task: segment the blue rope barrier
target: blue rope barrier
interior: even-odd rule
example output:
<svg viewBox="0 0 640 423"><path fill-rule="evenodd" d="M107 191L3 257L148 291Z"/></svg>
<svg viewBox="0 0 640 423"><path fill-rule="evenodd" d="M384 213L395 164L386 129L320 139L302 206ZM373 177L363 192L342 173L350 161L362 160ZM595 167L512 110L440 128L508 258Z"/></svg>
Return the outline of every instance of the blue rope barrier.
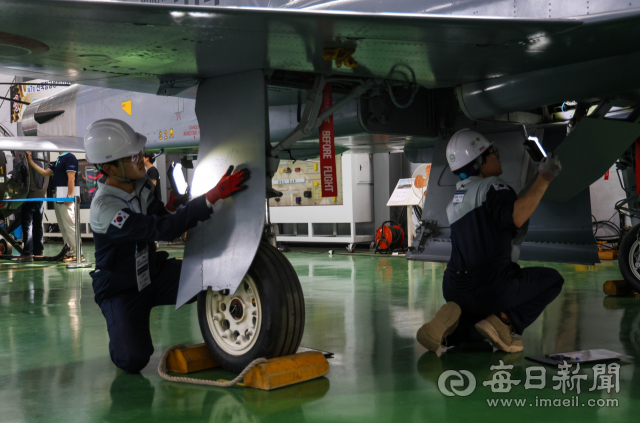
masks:
<svg viewBox="0 0 640 423"><path fill-rule="evenodd" d="M69 198L36 198L16 199L0 200L0 202L33 202L37 201L52 202L67 202L74 201L73 197Z"/></svg>

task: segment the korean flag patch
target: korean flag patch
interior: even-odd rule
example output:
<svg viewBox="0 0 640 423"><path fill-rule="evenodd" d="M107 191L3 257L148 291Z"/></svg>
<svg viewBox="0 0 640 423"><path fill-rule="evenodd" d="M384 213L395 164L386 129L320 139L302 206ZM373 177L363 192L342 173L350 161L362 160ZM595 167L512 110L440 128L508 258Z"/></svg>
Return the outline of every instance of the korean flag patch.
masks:
<svg viewBox="0 0 640 423"><path fill-rule="evenodd" d="M503 183L494 183L496 184L492 184L493 188L497 191L502 190L508 190L509 188L507 184Z"/></svg>
<svg viewBox="0 0 640 423"><path fill-rule="evenodd" d="M111 223L113 225L119 229L122 228L122 227L129 216L130 215L122 210L121 210L119 211L118 211Z"/></svg>

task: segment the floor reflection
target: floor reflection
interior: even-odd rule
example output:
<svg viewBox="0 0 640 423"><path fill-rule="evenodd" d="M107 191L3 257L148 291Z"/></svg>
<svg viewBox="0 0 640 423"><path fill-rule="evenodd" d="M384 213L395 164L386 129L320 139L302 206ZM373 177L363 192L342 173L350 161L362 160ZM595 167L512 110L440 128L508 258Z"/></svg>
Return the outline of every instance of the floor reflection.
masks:
<svg viewBox="0 0 640 423"><path fill-rule="evenodd" d="M480 383L492 378L490 367L501 361L514 366L513 375L522 378L530 363L525 356L594 348L604 348L640 357L640 298L605 298L601 291L604 280L620 278L618 268L609 263L593 266L541 264L557 268L566 280L562 293L524 334L524 354L494 353L489 345L481 343L452 349L440 358L426 352L415 340L415 332L422 323L431 319L443 302L441 284L444 264L409 262L401 257L294 252L286 254L299 275L305 293L306 323L302 346L334 352L328 377L269 392L239 387L228 389L193 386L163 381L155 371L164 348L176 343L202 342L195 307L160 307L153 310L150 323L156 351L148 367L139 375L122 374L110 363L105 321L93 298L90 278L86 271L69 272L61 266L40 266L28 271L11 265L0 268L0 361L0 401L2 422L171 421L215 422L226 421L259 422L329 421L342 422L482 420L513 417L506 408L486 415L486 390L464 399L446 397L438 390L438 379L444 370L471 370ZM640 409L640 373L635 359L621 368L620 406L616 409L552 410L531 409L528 421L599 421L626 420ZM523 263L530 267L541 263Z"/></svg>

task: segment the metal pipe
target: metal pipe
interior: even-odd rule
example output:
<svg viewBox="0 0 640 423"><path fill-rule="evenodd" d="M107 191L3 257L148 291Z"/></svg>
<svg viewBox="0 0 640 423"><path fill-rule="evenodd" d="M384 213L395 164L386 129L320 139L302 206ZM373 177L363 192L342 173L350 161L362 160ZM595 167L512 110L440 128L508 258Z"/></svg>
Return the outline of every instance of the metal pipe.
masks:
<svg viewBox="0 0 640 423"><path fill-rule="evenodd" d="M76 236L76 264L81 264L81 259L82 255L81 248L81 236L80 213L80 200L79 196L75 196L74 199L75 211L74 209L75 215L75 219L74 224L75 222Z"/></svg>
<svg viewBox="0 0 640 423"><path fill-rule="evenodd" d="M275 146L271 150L269 155L272 157L276 157L279 152L285 150L306 135L310 133L313 128L313 124L315 123L314 116L317 116L321 105L321 97L325 82L324 74L317 75L312 89L308 92L302 119L295 129Z"/></svg>
<svg viewBox="0 0 640 423"><path fill-rule="evenodd" d="M375 85L374 79L370 79L365 82L353 88L351 92L318 115L314 121L313 115L319 112L320 101L312 103L310 99L316 97L309 95L303 116L303 121L288 135L274 147L270 151L271 157L277 157L278 153L288 148L296 142L304 137L309 135L313 129L317 129L323 121L347 104L351 101L360 97ZM323 78L317 79L312 92L320 96L325 83ZM311 111L310 103L318 108ZM309 110L309 115L306 111Z"/></svg>
<svg viewBox="0 0 640 423"><path fill-rule="evenodd" d="M86 262L82 264L81 234L80 213L80 196L74 196L74 203L75 209L74 213L75 219L76 241L76 263L71 263L66 266L68 268L87 268L92 266L92 263Z"/></svg>
<svg viewBox="0 0 640 423"><path fill-rule="evenodd" d="M349 102L360 97L371 88L375 85L375 81L373 79L369 79L365 84L359 85L354 88L351 92L328 108L323 112L319 115L315 122L314 129L319 127L322 123L322 122Z"/></svg>

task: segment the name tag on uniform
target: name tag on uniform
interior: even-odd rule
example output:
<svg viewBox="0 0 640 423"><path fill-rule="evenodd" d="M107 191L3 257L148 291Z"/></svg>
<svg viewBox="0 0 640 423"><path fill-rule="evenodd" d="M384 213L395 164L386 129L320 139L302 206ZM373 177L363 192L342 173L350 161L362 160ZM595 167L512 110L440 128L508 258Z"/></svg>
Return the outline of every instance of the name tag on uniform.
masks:
<svg viewBox="0 0 640 423"><path fill-rule="evenodd" d="M140 292L151 283L150 277L149 266L149 256L148 249L146 246L143 250L136 252L136 267L137 283Z"/></svg>
<svg viewBox="0 0 640 423"><path fill-rule="evenodd" d="M454 196L453 199L453 203L462 203L466 192L466 190L460 190L456 191Z"/></svg>

